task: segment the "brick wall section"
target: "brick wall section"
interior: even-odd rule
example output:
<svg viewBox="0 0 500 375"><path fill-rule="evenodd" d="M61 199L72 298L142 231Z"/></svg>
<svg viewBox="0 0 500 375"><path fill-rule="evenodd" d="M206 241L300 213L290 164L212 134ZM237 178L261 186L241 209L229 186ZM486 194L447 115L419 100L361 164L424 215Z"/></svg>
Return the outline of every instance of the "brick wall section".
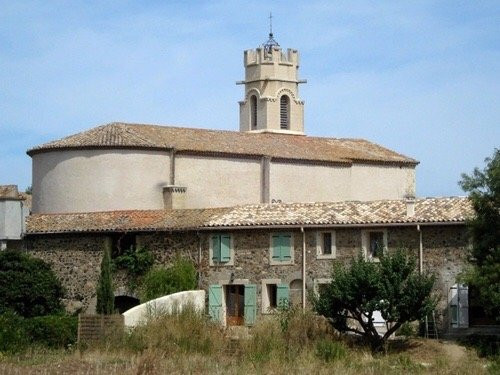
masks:
<svg viewBox="0 0 500 375"><path fill-rule="evenodd" d="M149 248L154 253L157 264L168 265L177 253L190 258L195 262L200 273L200 288L207 289L210 284L218 284L228 279L244 280L257 285L258 298L258 309L260 313L262 279L280 279L283 284L302 279L302 233L298 230L289 230L293 233L294 255L294 265L270 265L270 230L258 229L254 230L232 230L235 259L234 266L209 266L209 244L210 232L143 233L137 235L137 245ZM82 304L84 311L91 312L95 305L95 288L99 273L100 260L106 239L105 235L47 235L30 237L29 252L51 263L67 290L67 304ZM466 260L467 244L466 228L462 225L450 226L423 226L424 270L435 273L437 277L436 291L440 296L440 304L438 310L438 318L445 328L448 323L447 301L449 288L453 285ZM333 262L348 262L358 255L361 249L361 228L335 229L336 235L337 256L335 260L316 259L316 230L306 229L306 254L307 274L306 281L307 289L313 289L314 279L330 277ZM402 246L418 257L419 235L416 226L388 228L388 247L390 252ZM115 290L127 291L127 281L123 273L115 277ZM300 291L293 299L300 302ZM199 253L201 247L201 262L199 262ZM295 285L300 285L300 281L295 281Z"/></svg>

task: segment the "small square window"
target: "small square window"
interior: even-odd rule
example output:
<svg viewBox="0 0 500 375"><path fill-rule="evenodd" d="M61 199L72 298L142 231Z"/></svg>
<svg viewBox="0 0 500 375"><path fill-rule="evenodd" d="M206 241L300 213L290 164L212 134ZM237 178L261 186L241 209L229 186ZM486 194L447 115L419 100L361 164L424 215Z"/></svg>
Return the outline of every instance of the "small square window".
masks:
<svg viewBox="0 0 500 375"><path fill-rule="evenodd" d="M321 258L325 259L330 259L335 258L336 254L336 243L335 245L336 238L334 231L330 231L326 232L318 232L317 241L317 256L320 260Z"/></svg>
<svg viewBox="0 0 500 375"><path fill-rule="evenodd" d="M314 280L313 285L313 289L315 294L318 295L327 291L330 286L332 279L330 278L319 278Z"/></svg>
<svg viewBox="0 0 500 375"><path fill-rule="evenodd" d="M288 284L282 283L280 279L262 279L262 314L268 314L272 313L281 306L289 306L290 300L290 288Z"/></svg>
<svg viewBox="0 0 500 375"><path fill-rule="evenodd" d="M369 235L369 244L370 254L372 258L379 258L383 255L384 249L384 239L383 232L370 232Z"/></svg>
<svg viewBox="0 0 500 375"><path fill-rule="evenodd" d="M112 257L123 255L125 252L132 251L136 249L136 235L133 233L120 233L112 235L111 240L111 253Z"/></svg>
<svg viewBox="0 0 500 375"><path fill-rule="evenodd" d="M367 258L375 261L379 261L379 259L387 250L387 229L382 229L380 230L364 230L361 232L362 238L362 248L364 253Z"/></svg>
<svg viewBox="0 0 500 375"><path fill-rule="evenodd" d="M277 285L275 284L267 284L267 290L269 301L269 308L275 308L278 306L277 301Z"/></svg>
<svg viewBox="0 0 500 375"><path fill-rule="evenodd" d="M324 256L325 255L331 255L332 253L332 234L327 232L322 234L323 238L323 248L322 248Z"/></svg>

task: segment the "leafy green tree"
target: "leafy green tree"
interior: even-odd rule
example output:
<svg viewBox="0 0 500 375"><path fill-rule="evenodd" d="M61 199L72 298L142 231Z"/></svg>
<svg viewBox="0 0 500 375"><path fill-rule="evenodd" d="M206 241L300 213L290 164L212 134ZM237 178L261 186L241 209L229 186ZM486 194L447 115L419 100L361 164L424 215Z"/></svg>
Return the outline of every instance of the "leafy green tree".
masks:
<svg viewBox="0 0 500 375"><path fill-rule="evenodd" d="M360 255L349 265L335 264L332 273L332 282L319 291L319 296L313 299L313 305L316 312L328 318L333 327L341 332L350 332L363 336L370 344L374 352L382 350L387 339L405 323L423 318L433 310L436 304L436 300L431 294L434 283L434 275L419 274L414 257L408 255L401 249L392 254L384 255L380 258L380 263L368 261ZM379 334L374 324L373 317L375 311L379 311L386 322L387 330L385 334Z"/></svg>
<svg viewBox="0 0 500 375"><path fill-rule="evenodd" d="M109 248L105 248L103 256L101 263L101 267L97 290L97 304L96 309L97 313L107 315L113 314L114 310L114 293L112 283L111 257Z"/></svg>
<svg viewBox="0 0 500 375"><path fill-rule="evenodd" d="M24 317L29 317L61 313L63 310L61 299L64 295L64 291L59 280L51 269L49 264L45 263L43 260L37 259L19 251L6 251L0 253L0 314L10 310Z"/></svg>
<svg viewBox="0 0 500 375"><path fill-rule="evenodd" d="M463 190L468 193L475 213L475 217L468 221L469 231L472 239L471 262L471 268L466 273L464 279L470 286L474 286L478 290L480 303L490 315L500 320L500 198L500 149L495 149L492 157L485 159L486 167L482 170L476 167L471 175L462 174L462 179L459 183Z"/></svg>
<svg viewBox="0 0 500 375"><path fill-rule="evenodd" d="M178 292L183 291L196 289L197 285L197 274L196 269L192 261L178 255L174 259L171 266L167 268L163 267L155 267L149 270L144 277L140 289L141 297L141 301L145 302L159 297Z"/></svg>

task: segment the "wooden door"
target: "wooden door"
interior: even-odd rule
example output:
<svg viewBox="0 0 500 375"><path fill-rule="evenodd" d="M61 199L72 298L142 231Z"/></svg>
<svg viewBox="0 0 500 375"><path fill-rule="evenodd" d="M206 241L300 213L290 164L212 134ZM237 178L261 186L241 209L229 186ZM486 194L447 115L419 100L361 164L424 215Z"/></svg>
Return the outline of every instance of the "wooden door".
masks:
<svg viewBox="0 0 500 375"><path fill-rule="evenodd" d="M244 285L226 285L226 317L227 325L231 326L234 325L244 325Z"/></svg>

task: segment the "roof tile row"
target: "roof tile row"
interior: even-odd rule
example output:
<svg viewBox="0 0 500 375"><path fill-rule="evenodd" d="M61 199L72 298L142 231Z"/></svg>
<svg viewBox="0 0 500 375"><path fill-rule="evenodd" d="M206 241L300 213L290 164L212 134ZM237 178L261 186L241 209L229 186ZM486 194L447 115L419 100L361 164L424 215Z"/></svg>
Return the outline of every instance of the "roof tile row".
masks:
<svg viewBox="0 0 500 375"><path fill-rule="evenodd" d="M356 201L313 203L287 203L246 205L224 208L167 210L121 211L63 214L33 214L28 217L27 226L27 234L56 233L138 231L170 231L196 229L223 228L302 226L324 226L396 224L421 223L462 223L474 214L469 199L461 197L448 197L446 198L434 198L416 199L414 216L407 216L406 200L386 200L363 202Z"/></svg>
<svg viewBox="0 0 500 375"><path fill-rule="evenodd" d="M153 125L118 123L111 123L32 148L27 153L32 156L37 153L56 149L81 148L135 148L174 149L181 152L216 153L257 156L267 156L275 158L342 163L362 162L381 163L392 163L416 165L417 161L373 143L360 139L349 139L314 137L272 133L256 133L188 128Z"/></svg>

